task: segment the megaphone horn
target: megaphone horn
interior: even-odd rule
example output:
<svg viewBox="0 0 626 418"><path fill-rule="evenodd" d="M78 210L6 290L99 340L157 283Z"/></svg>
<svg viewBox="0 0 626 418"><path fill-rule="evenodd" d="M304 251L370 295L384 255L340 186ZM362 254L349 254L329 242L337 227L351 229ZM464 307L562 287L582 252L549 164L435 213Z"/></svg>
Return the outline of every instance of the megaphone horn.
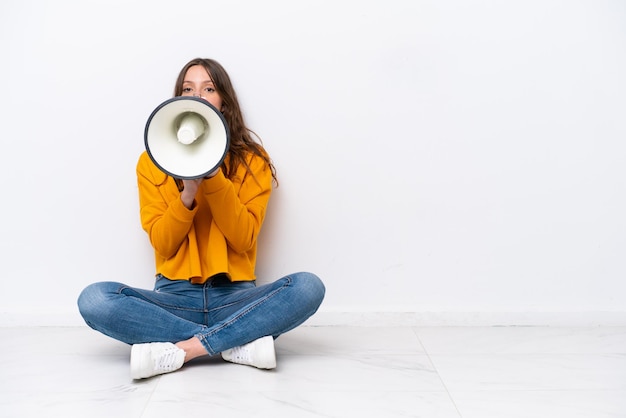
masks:
<svg viewBox="0 0 626 418"><path fill-rule="evenodd" d="M145 147L150 158L161 171L175 178L182 179L195 179L205 177L221 165L228 151L230 142L230 133L226 122L222 114L216 108L206 101L196 97L178 96L167 100L160 104L151 114L146 124L144 135Z"/></svg>

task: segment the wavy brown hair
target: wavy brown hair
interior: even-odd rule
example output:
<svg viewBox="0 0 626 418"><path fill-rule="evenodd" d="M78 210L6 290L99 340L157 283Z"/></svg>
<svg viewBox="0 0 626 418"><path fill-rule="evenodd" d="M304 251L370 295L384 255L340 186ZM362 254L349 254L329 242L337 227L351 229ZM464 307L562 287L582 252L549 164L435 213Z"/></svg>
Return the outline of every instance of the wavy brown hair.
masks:
<svg viewBox="0 0 626 418"><path fill-rule="evenodd" d="M202 58L195 58L188 62L180 71L175 85L174 96L181 96L184 78L188 69L193 66L200 65L205 69L211 78L215 88L222 100L222 107L221 112L228 125L230 133L230 144L228 152L228 165L224 162L221 167L226 177L232 180L236 174L238 167L243 164L249 172L251 172L246 158L251 153L263 159L271 171L274 184L278 185L276 170L268 154L263 147L259 136L246 126L235 91L228 74L221 64L212 59Z"/></svg>

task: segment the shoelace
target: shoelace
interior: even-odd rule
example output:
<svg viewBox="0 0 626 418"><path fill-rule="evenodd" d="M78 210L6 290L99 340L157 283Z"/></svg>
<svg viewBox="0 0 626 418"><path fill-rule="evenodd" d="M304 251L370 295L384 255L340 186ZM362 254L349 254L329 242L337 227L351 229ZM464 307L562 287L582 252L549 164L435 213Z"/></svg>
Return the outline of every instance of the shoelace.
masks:
<svg viewBox="0 0 626 418"><path fill-rule="evenodd" d="M250 351L246 345L242 346L238 346L231 349L232 358L237 361L250 361L250 355L251 355Z"/></svg>
<svg viewBox="0 0 626 418"><path fill-rule="evenodd" d="M175 370L176 366L175 366L177 354L179 350L178 348L168 348L155 359L155 369L161 371L171 371Z"/></svg>

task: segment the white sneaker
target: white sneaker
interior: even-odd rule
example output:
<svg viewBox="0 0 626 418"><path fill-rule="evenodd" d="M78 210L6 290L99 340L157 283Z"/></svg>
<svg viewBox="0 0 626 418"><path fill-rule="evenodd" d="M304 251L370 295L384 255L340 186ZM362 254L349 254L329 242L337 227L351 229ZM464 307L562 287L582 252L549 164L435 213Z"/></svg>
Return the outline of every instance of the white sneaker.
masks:
<svg viewBox="0 0 626 418"><path fill-rule="evenodd" d="M247 344L223 351L221 354L224 360L234 363L253 366L262 369L274 369L276 366L276 362L274 346L274 340L272 336L266 336Z"/></svg>
<svg viewBox="0 0 626 418"><path fill-rule="evenodd" d="M172 343L167 342L165 343L156 343L136 344L132 346L131 353L131 377L134 379L141 379L150 377L161 374L172 372L181 368L184 362L185 356L185 351L179 348Z"/></svg>

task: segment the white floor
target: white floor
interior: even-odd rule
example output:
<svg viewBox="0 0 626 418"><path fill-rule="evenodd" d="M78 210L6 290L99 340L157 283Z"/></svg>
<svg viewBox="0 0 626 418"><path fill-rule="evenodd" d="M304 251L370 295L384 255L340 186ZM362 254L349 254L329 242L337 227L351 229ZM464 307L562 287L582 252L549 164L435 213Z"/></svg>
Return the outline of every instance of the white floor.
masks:
<svg viewBox="0 0 626 418"><path fill-rule="evenodd" d="M626 417L626 328L471 327L463 328L415 328L301 327L276 340L278 368L271 372L223 362L220 358L210 358L190 363L178 372L140 381L129 379L129 347L85 328L0 328L0 418L33 417L145 418L164 417L356 417L415 417L510 418L523 417L578 418Z"/></svg>

